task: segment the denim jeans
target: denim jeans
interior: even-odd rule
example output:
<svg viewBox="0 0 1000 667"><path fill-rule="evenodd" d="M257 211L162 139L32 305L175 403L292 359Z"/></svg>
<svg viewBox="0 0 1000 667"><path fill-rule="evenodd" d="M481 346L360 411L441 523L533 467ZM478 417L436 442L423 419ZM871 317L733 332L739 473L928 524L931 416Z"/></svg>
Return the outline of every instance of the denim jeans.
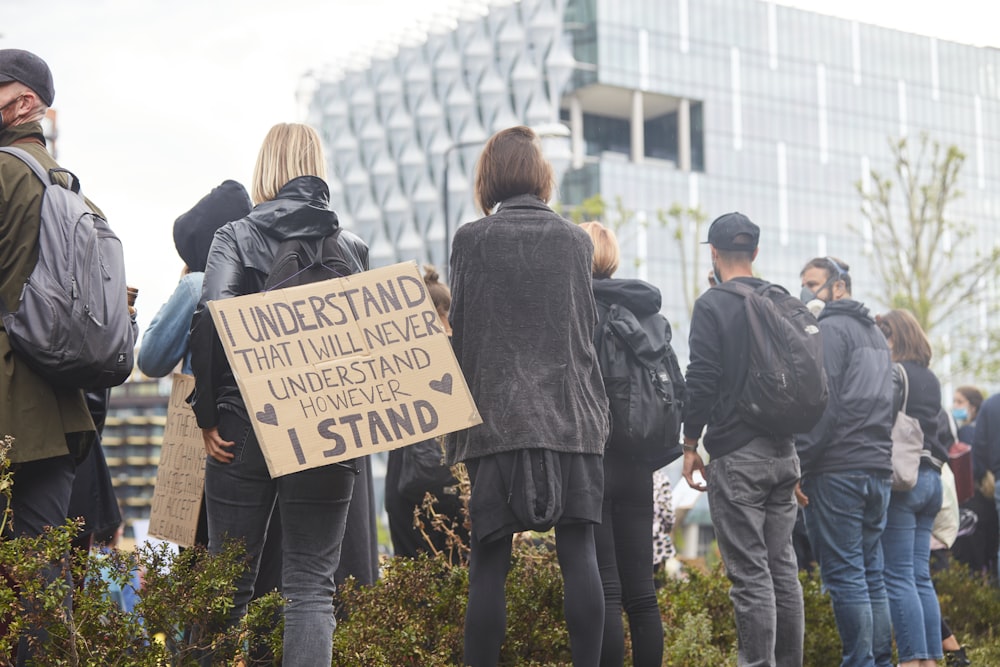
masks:
<svg viewBox="0 0 1000 667"><path fill-rule="evenodd" d="M209 457L206 464L205 485L210 551L219 552L226 538L241 539L245 544L250 566L239 578L229 622L235 624L245 613L252 594L266 532L276 501L281 517L282 545L282 590L286 600L284 612L283 665L287 667L308 667L331 664L332 637L335 626L333 598L335 592L334 573L338 565L355 475L349 467L337 464L301 471L272 480L253 430L246 418L230 410L221 410L219 431L221 438L234 442L234 461L225 465Z"/></svg>
<svg viewBox="0 0 1000 667"><path fill-rule="evenodd" d="M998 515L1000 515L1000 483L995 485L995 489L994 493L996 506ZM997 558L997 571L998 581L1000 581L1000 549L998 549Z"/></svg>
<svg viewBox="0 0 1000 667"><path fill-rule="evenodd" d="M595 527L597 557L604 592L605 606L604 633L601 654L601 667L621 667L624 662L624 634L622 622L623 605L628 618L634 667L658 666L662 664L664 630L657 602L653 574L653 472L649 466L608 450L604 458L604 494L601 525Z"/></svg>
<svg viewBox="0 0 1000 667"><path fill-rule="evenodd" d="M892 635L889 605L883 577L884 561L881 540L885 526L891 490L891 477L887 474L875 474L862 471L845 471L809 475L802 482L803 491L810 500L805 509L806 524L812 546L818 558L822 580L831 596L836 621L842 643L842 666L889 667L892 663Z"/></svg>
<svg viewBox="0 0 1000 667"><path fill-rule="evenodd" d="M799 477L799 461L790 438L779 439L759 437L737 450L709 462L707 469L708 495L712 520L720 552L732 585L730 595L734 605L738 642L738 666L743 667L775 666L780 667L800 667L803 660L804 614L802 595L792 541L792 535L797 513L794 489Z"/></svg>
<svg viewBox="0 0 1000 667"><path fill-rule="evenodd" d="M941 659L943 655L939 604L930 574L930 542L933 523L942 503L941 476L937 470L922 463L915 488L905 492L892 492L882 542L885 560L884 578L889 599L893 628L900 662L919 660Z"/></svg>

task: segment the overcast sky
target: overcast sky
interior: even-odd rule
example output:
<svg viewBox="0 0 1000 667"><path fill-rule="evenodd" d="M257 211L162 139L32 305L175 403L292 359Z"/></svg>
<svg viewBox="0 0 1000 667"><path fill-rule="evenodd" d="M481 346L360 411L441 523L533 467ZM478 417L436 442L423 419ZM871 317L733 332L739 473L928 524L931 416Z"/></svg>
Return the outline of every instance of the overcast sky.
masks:
<svg viewBox="0 0 1000 667"><path fill-rule="evenodd" d="M125 245L129 283L139 287L140 326L142 330L172 291L182 264L172 244L172 221L222 180L232 177L248 185L258 147L268 128L276 122L301 120L295 94L304 73L364 50L369 44L393 42L405 30L422 30L438 13L456 13L460 0L239 0L0 0L0 48L26 48L45 58L54 72L59 128L59 161L80 176L85 193L102 208ZM956 41L1000 46L1000 4L994 0L913 0L792 0L784 3Z"/></svg>

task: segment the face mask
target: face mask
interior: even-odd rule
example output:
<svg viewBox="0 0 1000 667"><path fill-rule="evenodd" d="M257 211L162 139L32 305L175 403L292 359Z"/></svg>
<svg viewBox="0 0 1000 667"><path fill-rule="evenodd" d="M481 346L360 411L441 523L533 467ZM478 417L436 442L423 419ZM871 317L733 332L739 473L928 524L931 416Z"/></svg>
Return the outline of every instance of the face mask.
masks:
<svg viewBox="0 0 1000 667"><path fill-rule="evenodd" d="M806 307L811 313L814 317L818 318L820 314L825 307L826 303L819 299L812 299L806 303Z"/></svg>
<svg viewBox="0 0 1000 667"><path fill-rule="evenodd" d="M6 104L0 107L0 130L4 129L7 126L3 118L3 111L15 103L23 97L23 95L19 95L10 101Z"/></svg>
<svg viewBox="0 0 1000 667"><path fill-rule="evenodd" d="M715 278L716 284L722 284L723 282L721 275L716 264L713 262L713 273Z"/></svg>
<svg viewBox="0 0 1000 667"><path fill-rule="evenodd" d="M952 411L952 415L956 421L962 422L968 420L968 410L965 408L954 408Z"/></svg>

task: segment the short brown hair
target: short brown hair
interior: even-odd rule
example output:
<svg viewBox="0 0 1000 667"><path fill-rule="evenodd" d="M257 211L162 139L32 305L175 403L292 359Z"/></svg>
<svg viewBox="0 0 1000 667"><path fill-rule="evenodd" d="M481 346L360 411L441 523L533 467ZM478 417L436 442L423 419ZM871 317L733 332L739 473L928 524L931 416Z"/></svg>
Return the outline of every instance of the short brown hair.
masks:
<svg viewBox="0 0 1000 667"><path fill-rule="evenodd" d="M516 126L499 131L488 140L477 163L474 188L476 203L487 216L497 204L517 195L534 194L546 203L551 197L554 185L554 171L542 153L541 144L537 136L529 127Z"/></svg>
<svg viewBox="0 0 1000 667"><path fill-rule="evenodd" d="M584 222L579 226L586 231L593 241L594 249L592 268L592 275L596 278L609 278L619 269L620 259L620 249L614 231L606 227L599 222Z"/></svg>
<svg viewBox="0 0 1000 667"><path fill-rule="evenodd" d="M326 176L325 161L321 141L315 130L310 126L298 123L278 123L270 129L261 146L254 169L251 192L252 201L256 205L274 199L281 188L294 178L304 176L315 176L325 181Z"/></svg>
<svg viewBox="0 0 1000 667"><path fill-rule="evenodd" d="M930 343L925 333L916 319L909 310L896 309L875 318L878 326L891 345L893 360L898 362L905 361L911 361L928 368L932 355Z"/></svg>

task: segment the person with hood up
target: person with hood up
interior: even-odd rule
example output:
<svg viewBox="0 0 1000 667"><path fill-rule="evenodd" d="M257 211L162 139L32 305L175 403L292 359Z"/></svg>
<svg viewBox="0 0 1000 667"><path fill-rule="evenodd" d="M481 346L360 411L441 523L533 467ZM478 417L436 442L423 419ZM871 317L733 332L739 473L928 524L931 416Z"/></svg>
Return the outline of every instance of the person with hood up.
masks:
<svg viewBox="0 0 1000 667"><path fill-rule="evenodd" d="M604 629L600 663L602 667L619 667L624 664L624 636L621 613L623 606L628 616L632 647L633 664L637 667L661 665L663 652L663 626L657 602L653 574L653 473L657 463L641 460L613 446L614 428L611 445L604 451L604 492L601 523L595 530L598 563L605 595ZM658 288L641 280L612 278L620 263L620 250L614 232L598 222L587 222L580 225L590 236L594 244L593 289L598 311L598 330L603 326L613 303L623 306L639 317L659 312L662 298Z"/></svg>
<svg viewBox="0 0 1000 667"><path fill-rule="evenodd" d="M258 155L251 190L255 207L246 217L222 226L216 233L208 256L201 299L193 319L191 334L192 367L197 384L191 402L205 442L207 457L205 478L210 552L220 552L226 539L242 539L251 565L238 579L229 621L234 624L246 613L269 521L276 506L281 516L283 557L282 584L286 602L284 609L283 664L287 667L329 665L332 659L332 637L336 622L334 612L335 577L359 467L355 460L304 470L272 479L207 306L210 301L261 292L282 241L292 238L320 241L338 231L338 216L330 207L321 140L313 128L302 124L277 124L267 133ZM368 247L358 236L341 229L338 240L344 257L357 273L368 269Z"/></svg>
<svg viewBox="0 0 1000 667"><path fill-rule="evenodd" d="M189 347L189 336L191 320L201 296L204 273L211 243L217 229L227 222L239 220L249 213L252 207L249 195L243 185L233 180L226 180L206 195L192 208L176 219L173 229L173 238L178 254L185 263L181 278L169 299L161 307L144 333L137 359L138 368L148 376L154 378L168 376L183 359L182 373L191 374Z"/></svg>
<svg viewBox="0 0 1000 667"><path fill-rule="evenodd" d="M823 356L829 390L829 402L819 423L808 433L795 437L802 473L800 502L805 504L805 520L812 551L817 556L822 580L831 595L834 615L842 641L842 666L887 666L892 664L892 634L889 602L883 577L884 561L882 542L891 492L891 433L894 416L892 362L889 347L865 305L852 298L850 268L840 259L820 256L809 261L801 271L802 300L817 310L823 341Z"/></svg>

